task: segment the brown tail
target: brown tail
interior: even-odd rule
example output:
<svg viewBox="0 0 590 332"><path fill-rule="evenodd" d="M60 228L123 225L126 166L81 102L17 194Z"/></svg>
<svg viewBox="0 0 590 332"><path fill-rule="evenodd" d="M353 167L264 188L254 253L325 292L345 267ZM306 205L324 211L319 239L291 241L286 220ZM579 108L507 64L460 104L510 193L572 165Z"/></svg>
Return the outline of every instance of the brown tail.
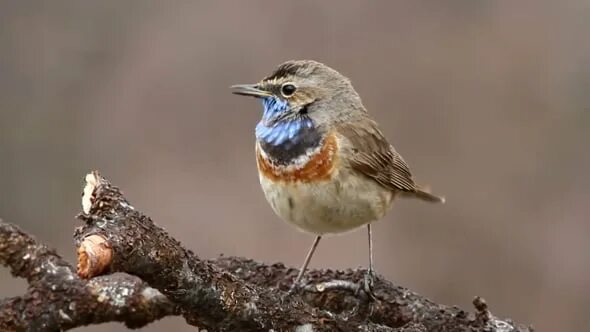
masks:
<svg viewBox="0 0 590 332"><path fill-rule="evenodd" d="M435 195L429 192L429 190L427 187L423 187L417 186L416 191L411 193L414 196L418 198L428 202L439 203L445 203L445 197Z"/></svg>

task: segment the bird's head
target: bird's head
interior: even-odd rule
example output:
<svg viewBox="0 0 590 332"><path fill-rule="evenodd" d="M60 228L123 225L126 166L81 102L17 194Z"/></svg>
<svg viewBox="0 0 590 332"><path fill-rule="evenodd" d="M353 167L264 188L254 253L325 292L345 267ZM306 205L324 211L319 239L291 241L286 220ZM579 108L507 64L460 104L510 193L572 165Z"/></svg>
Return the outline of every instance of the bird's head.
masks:
<svg viewBox="0 0 590 332"><path fill-rule="evenodd" d="M335 70L321 63L310 60L294 60L283 63L270 75L255 84L246 84L231 86L234 94L256 97L262 99L263 109L262 118L256 128L257 139L272 145L291 145L305 139L305 135L320 135L330 129L332 125L348 120L363 109L359 96L353 88L348 79Z"/></svg>

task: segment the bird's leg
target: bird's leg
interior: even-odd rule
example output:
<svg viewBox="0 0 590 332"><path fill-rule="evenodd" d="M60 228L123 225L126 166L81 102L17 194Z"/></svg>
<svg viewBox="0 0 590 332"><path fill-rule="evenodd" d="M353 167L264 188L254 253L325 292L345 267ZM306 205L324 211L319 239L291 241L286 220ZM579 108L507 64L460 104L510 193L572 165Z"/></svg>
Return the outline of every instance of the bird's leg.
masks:
<svg viewBox="0 0 590 332"><path fill-rule="evenodd" d="M329 290L345 290L350 291L356 295L360 295L360 292L364 292L369 300L377 301L378 297L374 294L373 289L375 277L375 273L373 269L373 254L372 238L371 225L367 224L369 248L369 266L367 271L364 275L364 277L360 282L356 282L344 280L332 280L319 283L315 285L309 285L302 289L305 291L319 293ZM316 247L320 237L318 236L311 249L301 270L300 271L296 281L291 288L290 293L299 287L299 282Z"/></svg>
<svg viewBox="0 0 590 332"><path fill-rule="evenodd" d="M368 296L372 299L376 299L376 298L373 292L374 279L373 260L373 254L372 235L371 226L370 222L367 226L368 237L369 259L369 267L367 272L364 278L363 289Z"/></svg>
<svg viewBox="0 0 590 332"><path fill-rule="evenodd" d="M367 224L368 238L369 259L369 268L368 270L369 274L373 274L373 253L372 238L371 223Z"/></svg>
<svg viewBox="0 0 590 332"><path fill-rule="evenodd" d="M317 235L312 245L309 250L309 251L301 268L300 269L298 274L289 291L289 293L292 293L298 290L302 278L307 268L316 249L321 239L321 235Z"/></svg>

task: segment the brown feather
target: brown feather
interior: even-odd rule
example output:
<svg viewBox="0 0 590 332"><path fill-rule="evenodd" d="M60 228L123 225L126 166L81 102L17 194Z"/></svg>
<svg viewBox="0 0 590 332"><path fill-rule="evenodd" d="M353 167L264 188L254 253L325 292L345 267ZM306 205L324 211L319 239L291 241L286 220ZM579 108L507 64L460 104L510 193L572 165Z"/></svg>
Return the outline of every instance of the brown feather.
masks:
<svg viewBox="0 0 590 332"><path fill-rule="evenodd" d="M355 170L374 180L383 186L393 191L401 191L408 195L432 202L444 202L444 198L436 196L419 187L414 181L408 166L399 153L391 146L378 128L376 123L368 117L363 118L338 125L337 131L349 141L352 146L352 154L348 156L350 166Z"/></svg>

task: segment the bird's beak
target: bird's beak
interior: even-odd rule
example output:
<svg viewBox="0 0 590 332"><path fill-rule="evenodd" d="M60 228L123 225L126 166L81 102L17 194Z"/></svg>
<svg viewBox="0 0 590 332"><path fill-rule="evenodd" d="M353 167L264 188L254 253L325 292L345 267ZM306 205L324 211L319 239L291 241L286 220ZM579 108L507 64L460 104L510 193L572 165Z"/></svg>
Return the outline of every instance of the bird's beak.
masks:
<svg viewBox="0 0 590 332"><path fill-rule="evenodd" d="M259 98L268 97L273 95L270 92L260 89L258 84L242 84L238 85L234 85L230 87L232 89L232 93L234 94L247 96L251 96Z"/></svg>

